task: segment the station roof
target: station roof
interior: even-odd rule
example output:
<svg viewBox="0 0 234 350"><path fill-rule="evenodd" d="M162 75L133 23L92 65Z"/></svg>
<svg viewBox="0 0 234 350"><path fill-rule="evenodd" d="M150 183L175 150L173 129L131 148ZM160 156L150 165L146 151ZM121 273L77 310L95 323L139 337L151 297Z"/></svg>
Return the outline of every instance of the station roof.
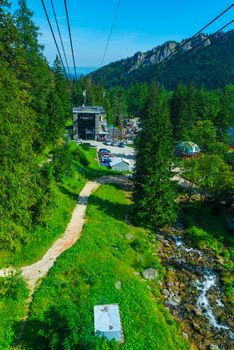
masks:
<svg viewBox="0 0 234 350"><path fill-rule="evenodd" d="M115 158L111 163L110 161L110 165L111 167L118 164L123 162L128 164L129 166L130 162L128 160L121 157L119 157Z"/></svg>
<svg viewBox="0 0 234 350"><path fill-rule="evenodd" d="M97 106L80 106L78 107L73 107L73 113L81 113L98 114L104 114L106 113L103 107Z"/></svg>

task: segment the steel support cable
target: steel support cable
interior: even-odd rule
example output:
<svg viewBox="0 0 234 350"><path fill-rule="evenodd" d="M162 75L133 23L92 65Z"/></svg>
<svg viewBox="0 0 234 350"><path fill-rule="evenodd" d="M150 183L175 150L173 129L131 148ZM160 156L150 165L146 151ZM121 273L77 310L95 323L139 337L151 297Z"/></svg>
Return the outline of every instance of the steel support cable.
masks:
<svg viewBox="0 0 234 350"><path fill-rule="evenodd" d="M193 48L186 52L175 60L167 65L162 69L160 73L167 69L171 66L173 65L184 57L191 53L193 51L198 47L205 43L208 40L224 29L228 26L232 24L234 21L234 20L232 20L229 22L214 33L209 36L204 40L199 43L193 47Z"/></svg>
<svg viewBox="0 0 234 350"><path fill-rule="evenodd" d="M213 19L206 25L196 33L190 38L186 40L182 43L172 52L164 59L159 63L158 63L157 67L164 63L166 61L173 55L178 51L184 46L187 44L194 38L199 34L213 23L227 12L234 6L234 4L231 4L230 6L223 11Z"/></svg>
<svg viewBox="0 0 234 350"><path fill-rule="evenodd" d="M231 30L225 33L221 36L217 38L217 39L210 43L210 45L205 46L202 48L196 53L196 52L191 56L190 56L185 59L181 61L183 62L179 62L179 64L183 63L192 58L197 54L199 54L203 51L207 49L211 46L215 44L222 39L227 36L231 33Z"/></svg>
<svg viewBox="0 0 234 350"><path fill-rule="evenodd" d="M107 41L103 56L102 58L100 67L102 67L105 59L108 48L110 41L113 31L117 17L119 10L122 0L119 0L118 3L114 18L112 24L111 28Z"/></svg>
<svg viewBox="0 0 234 350"><path fill-rule="evenodd" d="M64 72L67 79L68 81L68 78L65 68L61 55L57 42L52 26L48 15L44 1L45 0L41 0L42 5L48 22L50 29L51 32L53 37L54 43L55 43L58 54L63 67Z"/></svg>
<svg viewBox="0 0 234 350"><path fill-rule="evenodd" d="M66 65L67 69L70 79L71 79L71 75L67 59L66 53L65 51L63 42L60 29L59 26L56 13L54 5L53 0L50 0L54 16L58 32L59 36L62 49Z"/></svg>
<svg viewBox="0 0 234 350"><path fill-rule="evenodd" d="M70 42L72 54L73 63L74 67L74 71L76 80L77 80L77 76L76 67L74 54L73 45L71 33L70 23L69 18L67 4L66 0L64 0L65 9L66 13L66 17L67 21L68 29Z"/></svg>

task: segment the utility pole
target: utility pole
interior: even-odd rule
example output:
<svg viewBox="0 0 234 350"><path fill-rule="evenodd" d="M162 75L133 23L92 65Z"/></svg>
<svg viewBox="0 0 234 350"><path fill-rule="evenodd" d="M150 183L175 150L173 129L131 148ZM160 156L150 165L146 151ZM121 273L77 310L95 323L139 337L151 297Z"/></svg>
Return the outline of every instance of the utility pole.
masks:
<svg viewBox="0 0 234 350"><path fill-rule="evenodd" d="M86 105L86 100L87 90L84 90L83 93L84 100L83 107Z"/></svg>
<svg viewBox="0 0 234 350"><path fill-rule="evenodd" d="M102 107L104 107L104 101L106 93L104 92L103 91L102 98Z"/></svg>

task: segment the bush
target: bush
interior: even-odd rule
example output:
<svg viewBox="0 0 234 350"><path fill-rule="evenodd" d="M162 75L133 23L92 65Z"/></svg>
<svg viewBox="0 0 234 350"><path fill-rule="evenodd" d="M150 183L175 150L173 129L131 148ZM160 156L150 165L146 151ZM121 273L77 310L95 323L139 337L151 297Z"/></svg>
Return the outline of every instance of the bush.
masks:
<svg viewBox="0 0 234 350"><path fill-rule="evenodd" d="M53 161L54 167L54 176L56 180L60 181L65 177L69 176L71 174L72 160L72 154L71 152L68 144L65 144L60 147L56 148L54 152L54 163Z"/></svg>
<svg viewBox="0 0 234 350"><path fill-rule="evenodd" d="M4 298L5 297L20 301L24 299L28 296L28 291L25 285L25 283L19 272L15 273L17 274L11 274L10 276L6 277L1 277L0 280L0 298Z"/></svg>
<svg viewBox="0 0 234 350"><path fill-rule="evenodd" d="M26 302L29 294L25 283L19 272L15 274L11 273L13 274L5 278L0 278L0 349L8 350L12 349L12 345L16 334L17 334L19 325L20 322L25 315L26 309Z"/></svg>
<svg viewBox="0 0 234 350"><path fill-rule="evenodd" d="M90 163L85 154L83 150L79 147L79 146L75 148L72 152L73 156L75 159L76 160L81 164L86 167L90 164Z"/></svg>
<svg viewBox="0 0 234 350"><path fill-rule="evenodd" d="M206 247L213 249L217 254L221 252L222 248L222 244L220 242L205 231L203 229L193 226L187 230L187 232L190 238L192 238L195 244L196 245L201 249L208 248Z"/></svg>
<svg viewBox="0 0 234 350"><path fill-rule="evenodd" d="M52 307L46 312L45 319L47 320L46 327L38 331L38 335L42 337L44 340L47 348L52 350L59 349L65 349L67 350L74 349L74 346L78 344L78 332L77 330L80 323L80 319L78 311L75 305L70 301L64 301L58 306Z"/></svg>
<svg viewBox="0 0 234 350"><path fill-rule="evenodd" d="M47 349L56 350L62 349L65 350L71 350L75 349L86 350L113 349L113 350L118 348L116 342L107 343L105 339L102 339L98 337L93 337L88 336L83 322L80 317L79 308L70 300L66 299L61 301L58 305L52 307L45 313L44 318L46 321L46 323L41 322L41 328L37 331L38 335L43 341L43 348Z"/></svg>

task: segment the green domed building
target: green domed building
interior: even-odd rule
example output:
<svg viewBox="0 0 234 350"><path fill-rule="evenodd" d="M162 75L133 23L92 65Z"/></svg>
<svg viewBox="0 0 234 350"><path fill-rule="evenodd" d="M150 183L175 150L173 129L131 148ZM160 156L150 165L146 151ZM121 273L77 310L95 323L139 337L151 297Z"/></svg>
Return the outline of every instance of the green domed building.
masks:
<svg viewBox="0 0 234 350"><path fill-rule="evenodd" d="M184 141L186 142L179 142L176 148L176 153L178 156L185 157L193 157L199 155L201 151L200 147L196 144L192 142L188 141Z"/></svg>

